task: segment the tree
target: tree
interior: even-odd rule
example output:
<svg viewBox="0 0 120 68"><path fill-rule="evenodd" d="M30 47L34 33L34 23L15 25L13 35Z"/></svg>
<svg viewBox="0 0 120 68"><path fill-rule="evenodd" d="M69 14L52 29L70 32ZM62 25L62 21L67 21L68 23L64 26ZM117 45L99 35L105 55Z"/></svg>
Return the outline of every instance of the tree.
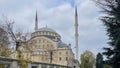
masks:
<svg viewBox="0 0 120 68"><path fill-rule="evenodd" d="M110 65L105 64L104 63L103 68L112 68Z"/></svg>
<svg viewBox="0 0 120 68"><path fill-rule="evenodd" d="M89 51L85 51L82 55L81 53L81 63L80 68L93 68L93 67L95 63L95 59L93 53Z"/></svg>
<svg viewBox="0 0 120 68"><path fill-rule="evenodd" d="M8 35L6 31L1 27L3 26L0 26L0 45L4 47L8 47L9 41Z"/></svg>
<svg viewBox="0 0 120 68"><path fill-rule="evenodd" d="M0 56L8 57L9 55L9 39L6 31L1 27L0 28Z"/></svg>
<svg viewBox="0 0 120 68"><path fill-rule="evenodd" d="M10 56L12 54L17 54L17 59L18 59L20 64L20 68L28 68L28 62L32 62L31 61L29 57L27 58L25 58L24 51L27 51L31 49L28 47L28 43L26 37L27 39L27 33L25 34L21 32L15 33L14 33L13 29L13 25L14 21L12 21L6 18L7 19L5 19L2 21L0 21L1 22L0 24L1 25L1 23L4 23L6 24L1 26L5 27L3 28L2 28L6 33L7 34L9 35L9 39L12 41L9 43L14 43L10 46L8 47L15 47L15 48L14 52L12 49L13 52L12 53L10 52L11 53L8 52L6 53L10 53L7 55ZM8 50L4 49L2 49L6 51ZM3 41L2 42L3 44Z"/></svg>
<svg viewBox="0 0 120 68"><path fill-rule="evenodd" d="M103 57L101 53L98 53L96 59L96 68L103 68Z"/></svg>
<svg viewBox="0 0 120 68"><path fill-rule="evenodd" d="M2 26L0 26L0 56L7 57L9 57L9 50L10 52L9 47L9 40L7 32L4 30ZM0 64L0 68L4 68L5 66L6 65Z"/></svg>
<svg viewBox="0 0 120 68"><path fill-rule="evenodd" d="M101 8L102 6L103 11L105 14L105 15L101 17L101 21L102 21L106 28L107 34L109 37L109 43L108 43L110 47L105 47L104 50L106 50L102 53L107 57L108 61L106 61L107 63L108 64L112 66L114 68L120 68L120 0L96 0L96 2Z"/></svg>

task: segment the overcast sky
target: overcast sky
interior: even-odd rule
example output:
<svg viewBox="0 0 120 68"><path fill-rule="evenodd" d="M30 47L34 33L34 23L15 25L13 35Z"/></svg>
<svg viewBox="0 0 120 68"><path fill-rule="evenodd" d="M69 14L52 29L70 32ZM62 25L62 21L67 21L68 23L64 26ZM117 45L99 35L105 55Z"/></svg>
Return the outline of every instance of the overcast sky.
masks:
<svg viewBox="0 0 120 68"><path fill-rule="evenodd" d="M74 10L75 0L0 0L0 16L1 18L3 14L4 15L11 19L15 20L15 22L14 26L16 29L17 30L21 30L25 32L32 32L34 31L35 13L37 9L39 21L39 28L44 27L47 25L47 27L54 29L57 33L61 35L62 39L62 41L66 43L67 44L71 43L72 45L73 51L75 50L74 37L75 32L74 29ZM89 50L93 52L95 55L99 52L100 52L104 51L101 49L105 46L107 46L108 38L106 35L105 27L103 25L99 19L102 14L102 13L99 12L100 9L96 6L94 2L90 0L76 0L76 3L78 7L79 25L79 54L83 53L85 50Z"/></svg>

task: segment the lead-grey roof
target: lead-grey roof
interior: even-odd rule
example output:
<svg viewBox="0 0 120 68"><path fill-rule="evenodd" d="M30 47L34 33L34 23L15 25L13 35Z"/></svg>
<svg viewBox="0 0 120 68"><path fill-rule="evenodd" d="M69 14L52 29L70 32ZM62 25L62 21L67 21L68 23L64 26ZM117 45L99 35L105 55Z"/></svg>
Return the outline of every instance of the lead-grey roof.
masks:
<svg viewBox="0 0 120 68"><path fill-rule="evenodd" d="M44 27L37 30L38 31L44 31L55 32L55 33L57 32L52 29L47 27Z"/></svg>
<svg viewBox="0 0 120 68"><path fill-rule="evenodd" d="M61 41L58 43L58 47L60 48L64 47L68 47L69 46Z"/></svg>

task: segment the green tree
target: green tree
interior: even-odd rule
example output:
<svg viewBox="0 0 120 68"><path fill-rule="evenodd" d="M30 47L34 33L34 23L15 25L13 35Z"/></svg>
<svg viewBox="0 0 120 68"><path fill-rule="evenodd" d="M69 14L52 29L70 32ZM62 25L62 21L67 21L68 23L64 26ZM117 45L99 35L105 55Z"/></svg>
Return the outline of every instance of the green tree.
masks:
<svg viewBox="0 0 120 68"><path fill-rule="evenodd" d="M81 62L80 68L93 68L93 67L95 63L95 59L93 53L89 51L85 51L82 55L81 53L81 60L80 58Z"/></svg>
<svg viewBox="0 0 120 68"><path fill-rule="evenodd" d="M114 68L120 68L120 0L96 0L97 2L95 3L99 4L100 7L102 7L103 11L105 14L101 19L104 24L106 27L107 34L109 37L109 46L111 47L105 47L104 50L105 50L103 54L107 56L108 59L109 60L105 62L110 65Z"/></svg>
<svg viewBox="0 0 120 68"><path fill-rule="evenodd" d="M101 53L98 53L96 59L96 68L103 68L103 57Z"/></svg>
<svg viewBox="0 0 120 68"><path fill-rule="evenodd" d="M104 63L103 68L112 68L110 65L105 64Z"/></svg>

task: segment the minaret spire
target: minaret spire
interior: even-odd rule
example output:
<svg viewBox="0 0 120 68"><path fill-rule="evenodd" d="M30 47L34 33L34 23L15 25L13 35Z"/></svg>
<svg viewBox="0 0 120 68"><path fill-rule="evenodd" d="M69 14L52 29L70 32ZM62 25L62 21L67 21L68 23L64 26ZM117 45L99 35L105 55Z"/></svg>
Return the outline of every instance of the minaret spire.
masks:
<svg viewBox="0 0 120 68"><path fill-rule="evenodd" d="M35 31L38 30L38 21L37 10L36 12L35 23Z"/></svg>
<svg viewBox="0 0 120 68"><path fill-rule="evenodd" d="M78 61L78 34L79 36L78 31L78 17L77 10L77 6L75 6L75 41L76 53L76 58Z"/></svg>

